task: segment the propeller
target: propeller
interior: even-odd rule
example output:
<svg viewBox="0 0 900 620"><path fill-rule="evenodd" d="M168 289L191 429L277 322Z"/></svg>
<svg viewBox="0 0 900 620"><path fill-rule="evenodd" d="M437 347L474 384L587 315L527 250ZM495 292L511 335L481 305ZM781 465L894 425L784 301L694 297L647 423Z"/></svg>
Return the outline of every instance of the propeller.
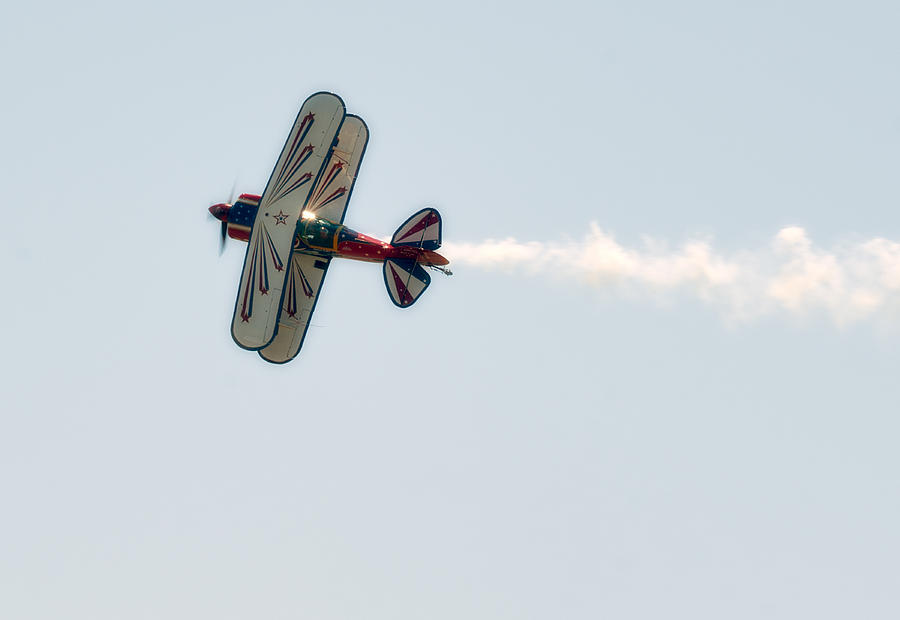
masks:
<svg viewBox="0 0 900 620"><path fill-rule="evenodd" d="M221 226L221 232L220 237L219 248L218 252L220 257L223 254L227 237L227 231L228 225L227 221L222 221Z"/></svg>
<svg viewBox="0 0 900 620"><path fill-rule="evenodd" d="M221 256L224 250L227 237L228 227L227 210L223 212L216 210L222 206L221 203L209 208L211 217L221 221L219 247L219 255ZM233 205L236 186L236 178L232 185L227 202L225 203L229 209L232 204Z"/></svg>

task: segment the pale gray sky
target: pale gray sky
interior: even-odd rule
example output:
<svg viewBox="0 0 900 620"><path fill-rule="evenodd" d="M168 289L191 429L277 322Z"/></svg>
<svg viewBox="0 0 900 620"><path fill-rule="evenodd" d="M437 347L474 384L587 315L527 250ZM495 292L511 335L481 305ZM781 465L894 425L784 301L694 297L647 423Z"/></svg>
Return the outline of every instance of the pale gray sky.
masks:
<svg viewBox="0 0 900 620"><path fill-rule="evenodd" d="M900 242L900 42L900 8L893 2L461 3L159 3L138 9L115 3L21 4L3 9L0 179L5 190L2 319L8 327L0 387L0 618L447 618L896 618L900 612L898 313L895 288L880 311L842 324L826 309L764 312L740 322L692 288L635 291L577 274L485 269L459 261L454 278L437 278L416 306L402 311L389 302L378 266L341 262L331 266L301 357L284 367L272 366L232 344L229 326L244 247L235 242L218 258L217 227L205 210L238 182L238 191L261 192L300 103L315 90L333 90L369 124L371 139L345 223L360 231L384 236L425 203L442 211L445 242L474 244L505 237L557 245L584 240L593 221L625 248L640 252L647 236L676 250L691 239L704 239L716 255L737 260L767 252L779 230L799 226L822 253L838 255L876 238Z"/></svg>

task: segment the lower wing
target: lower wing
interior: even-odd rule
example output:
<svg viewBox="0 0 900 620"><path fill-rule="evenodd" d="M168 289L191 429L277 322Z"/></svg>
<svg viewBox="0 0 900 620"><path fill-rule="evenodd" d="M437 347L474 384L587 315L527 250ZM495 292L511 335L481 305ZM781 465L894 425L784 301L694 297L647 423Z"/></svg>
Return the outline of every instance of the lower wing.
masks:
<svg viewBox="0 0 900 620"><path fill-rule="evenodd" d="M331 259L314 256L295 251L292 255L290 270L286 280L286 286L276 334L273 340L265 347L259 351L259 355L267 361L274 363L285 363L296 357L303 343L318 297L325 275Z"/></svg>

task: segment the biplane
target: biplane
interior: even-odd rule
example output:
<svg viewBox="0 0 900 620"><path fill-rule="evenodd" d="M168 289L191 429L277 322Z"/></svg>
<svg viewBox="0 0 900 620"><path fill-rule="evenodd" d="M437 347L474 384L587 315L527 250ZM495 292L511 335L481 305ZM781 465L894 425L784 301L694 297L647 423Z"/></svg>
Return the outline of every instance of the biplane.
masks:
<svg viewBox="0 0 900 620"><path fill-rule="evenodd" d="M346 114L343 100L333 93L319 92L305 100L262 194L240 194L237 200L210 206L209 211L221 224L221 243L228 237L248 243L238 288L231 328L232 338L241 348L257 351L264 360L274 363L287 363L299 354L331 259L340 258L383 263L383 278L390 298L397 307L406 308L415 303L431 283L426 267L450 274L447 259L436 252L441 244L442 216L434 208L424 208L408 218L394 234L389 243L355 231L343 225L347 207L368 140L368 129L361 117Z"/></svg>

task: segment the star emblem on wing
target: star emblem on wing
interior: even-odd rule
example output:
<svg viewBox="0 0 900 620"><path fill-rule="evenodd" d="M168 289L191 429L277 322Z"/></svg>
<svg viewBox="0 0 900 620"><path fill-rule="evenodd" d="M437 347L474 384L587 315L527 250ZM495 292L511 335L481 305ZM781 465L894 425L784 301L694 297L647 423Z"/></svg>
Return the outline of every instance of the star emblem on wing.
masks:
<svg viewBox="0 0 900 620"><path fill-rule="evenodd" d="M282 210L279 210L279 213L273 216L275 220L275 225L282 224L286 225L286 221L289 215L284 214Z"/></svg>

